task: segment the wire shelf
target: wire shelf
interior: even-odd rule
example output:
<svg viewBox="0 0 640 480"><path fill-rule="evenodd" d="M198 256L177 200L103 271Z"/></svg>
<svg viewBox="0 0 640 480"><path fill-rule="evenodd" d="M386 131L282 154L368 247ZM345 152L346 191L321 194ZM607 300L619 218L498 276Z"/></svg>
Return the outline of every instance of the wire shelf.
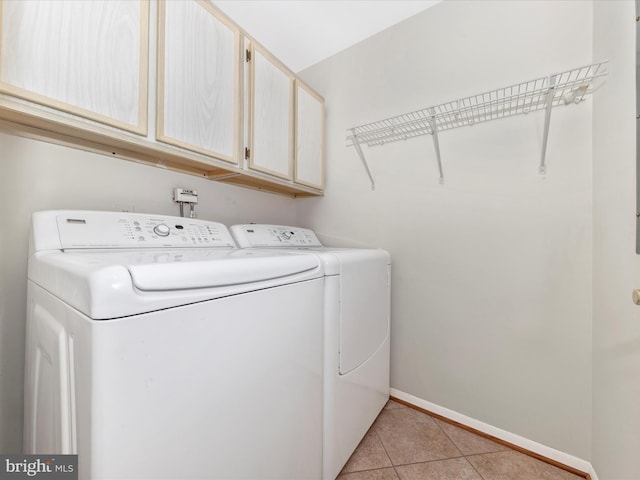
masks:
<svg viewBox="0 0 640 480"><path fill-rule="evenodd" d="M494 90L418 110L348 129L347 146L355 146L370 176L360 145L364 144L370 147L429 134L434 136L438 158L437 132L521 114L526 114L533 111L547 109L547 116L543 149L546 150L546 139L548 128L548 118L552 107L580 102L602 84L607 73L605 61ZM544 150L540 169L544 173ZM442 181L442 168L438 157L440 172Z"/></svg>
<svg viewBox="0 0 640 480"><path fill-rule="evenodd" d="M441 131L474 124L543 109L547 106L547 97L549 88L554 87L552 106L580 102L597 87L596 80L606 76L605 61L592 65L586 66L549 76L490 91L363 125L350 129L351 134L347 137L351 142L355 136L360 143L372 146L433 133L431 120L435 120L436 130ZM555 85L550 84L555 77Z"/></svg>

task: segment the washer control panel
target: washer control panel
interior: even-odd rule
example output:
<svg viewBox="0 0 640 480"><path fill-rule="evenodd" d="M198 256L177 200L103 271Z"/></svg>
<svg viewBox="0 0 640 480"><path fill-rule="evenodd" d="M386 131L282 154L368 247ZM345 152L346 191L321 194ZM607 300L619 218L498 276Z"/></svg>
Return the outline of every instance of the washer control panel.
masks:
<svg viewBox="0 0 640 480"><path fill-rule="evenodd" d="M92 212L88 211L59 213L56 219L59 238L62 248L104 248L211 247L236 247L235 243L225 224L189 218L119 212Z"/></svg>
<svg viewBox="0 0 640 480"><path fill-rule="evenodd" d="M244 225L235 225L231 227L231 232L237 243L241 248L256 247L322 247L321 243L315 234L312 230L296 227L259 224L246 224Z"/></svg>

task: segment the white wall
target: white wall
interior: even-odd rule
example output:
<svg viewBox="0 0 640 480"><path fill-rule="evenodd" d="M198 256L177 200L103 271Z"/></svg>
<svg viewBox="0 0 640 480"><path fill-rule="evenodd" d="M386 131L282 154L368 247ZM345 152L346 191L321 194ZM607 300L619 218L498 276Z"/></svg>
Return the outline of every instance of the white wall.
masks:
<svg viewBox="0 0 640 480"><path fill-rule="evenodd" d="M591 101L553 110L547 161L547 178L537 176L544 116L541 112L440 133L440 143L445 173L445 185L439 185L431 137L423 137L365 150L378 186L373 192L354 149L345 147L346 128L590 63L592 59L592 5L591 1L548 1L447 1L302 72L302 76L327 99L327 189L324 199L306 199L296 202L297 221L328 235L387 248L393 256L391 384L394 388L583 459L590 458L591 381L592 191Z"/></svg>
<svg viewBox="0 0 640 480"><path fill-rule="evenodd" d="M640 258L635 253L636 151L635 121L635 43L636 25L633 1L596 1L594 8L594 59L610 59L609 74L606 84L594 95L594 225L593 400L593 464L600 480L624 480L640 478L640 462L637 455L640 450L640 308L632 303L632 290L640 287Z"/></svg>
<svg viewBox="0 0 640 480"><path fill-rule="evenodd" d="M143 212L178 215L178 207L172 200L173 187L195 188L199 192L198 218L219 221L226 224L256 222L292 224L294 220L294 199L287 198L216 183L204 179L72 149L0 133L0 262L0 453L22 452L22 420L27 244L30 215L33 211L48 209L75 209L114 210L123 207L134 207L136 212Z"/></svg>

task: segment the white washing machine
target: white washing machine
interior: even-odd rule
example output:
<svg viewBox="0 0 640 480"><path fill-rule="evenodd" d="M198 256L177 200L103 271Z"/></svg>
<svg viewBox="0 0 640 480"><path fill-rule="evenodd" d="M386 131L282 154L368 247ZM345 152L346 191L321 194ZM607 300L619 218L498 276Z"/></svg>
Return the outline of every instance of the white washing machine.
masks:
<svg viewBox="0 0 640 480"><path fill-rule="evenodd" d="M292 251L316 254L323 264L325 272L325 327L323 461L323 480L334 480L341 470L389 398L390 326L390 257L387 251L376 249L346 249L323 247L313 231L297 227L249 224L232 226L230 229L240 248L250 248L254 251Z"/></svg>
<svg viewBox="0 0 640 480"><path fill-rule="evenodd" d="M25 453L77 453L81 480L162 479L320 479L322 458L323 320L323 268L316 255L250 252L237 249L228 229L222 224L193 219L140 214L79 211L48 211L33 214L28 277L28 300L24 448Z"/></svg>

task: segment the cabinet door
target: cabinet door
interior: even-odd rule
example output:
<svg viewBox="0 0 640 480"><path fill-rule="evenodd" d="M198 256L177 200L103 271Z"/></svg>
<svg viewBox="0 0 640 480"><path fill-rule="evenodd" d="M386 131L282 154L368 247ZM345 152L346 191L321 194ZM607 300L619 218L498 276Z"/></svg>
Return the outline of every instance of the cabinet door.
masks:
<svg viewBox="0 0 640 480"><path fill-rule="evenodd" d="M0 92L5 93L137 133L147 134L148 2L123 0L65 1L51 0L47 1L0 1Z"/></svg>
<svg viewBox="0 0 640 480"><path fill-rule="evenodd" d="M324 189L324 100L303 83L296 79L296 131L295 182L320 189Z"/></svg>
<svg viewBox="0 0 640 480"><path fill-rule="evenodd" d="M239 122L239 29L220 16L210 4L201 1L169 0L159 3L157 136L158 140L219 158L237 164Z"/></svg>
<svg viewBox="0 0 640 480"><path fill-rule="evenodd" d="M250 116L250 147L249 168L287 179L292 179L293 139L293 76L285 67L267 52L257 45L254 45L251 56L251 93Z"/></svg>

